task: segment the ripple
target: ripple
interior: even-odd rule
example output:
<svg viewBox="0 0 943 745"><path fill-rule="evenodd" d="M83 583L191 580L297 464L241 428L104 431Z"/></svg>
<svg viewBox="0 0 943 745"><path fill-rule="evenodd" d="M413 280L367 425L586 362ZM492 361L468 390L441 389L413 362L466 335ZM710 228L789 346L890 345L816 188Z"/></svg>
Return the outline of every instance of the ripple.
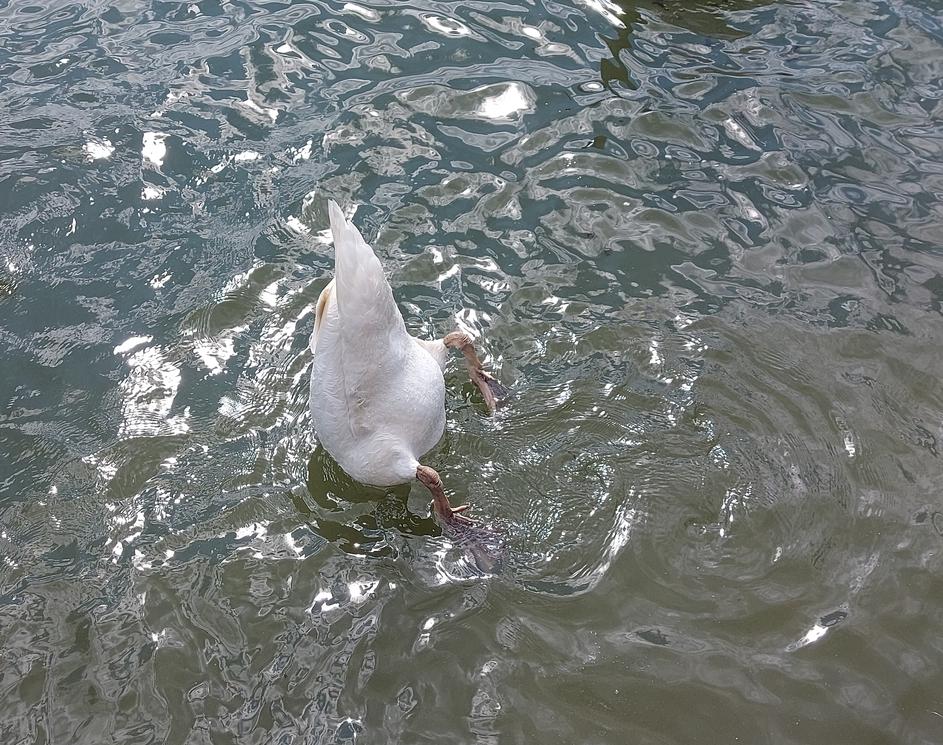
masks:
<svg viewBox="0 0 943 745"><path fill-rule="evenodd" d="M483 86L467 92L457 92L444 88L430 86L415 89L401 96L402 100L421 112L445 118L475 118L499 122L507 122L518 121L523 115L533 111L535 96L532 89L525 84L513 82Z"/></svg>
<svg viewBox="0 0 943 745"><path fill-rule="evenodd" d="M421 19L430 29L445 36L454 38L471 35L471 31L466 25L455 19L434 15L421 15Z"/></svg>
<svg viewBox="0 0 943 745"><path fill-rule="evenodd" d="M719 741L934 741L940 718L930 707L939 673L940 514L935 503L943 410L938 368L943 263L939 260L939 20L913 3L774 5L748 0L690 6L611 2L471 3L52 5L11 4L0 10L0 154L0 303L4 311L0 422L7 457L0 465L0 677L6 740L125 740L396 741L540 740L674 742ZM329 196L347 205L382 259L411 331L433 338L460 326L474 333L514 398L492 419L458 364L446 370L448 433L427 458L490 534L442 535L420 486L378 491L353 483L317 445L308 420L306 383L313 307L334 266L324 207Z"/></svg>

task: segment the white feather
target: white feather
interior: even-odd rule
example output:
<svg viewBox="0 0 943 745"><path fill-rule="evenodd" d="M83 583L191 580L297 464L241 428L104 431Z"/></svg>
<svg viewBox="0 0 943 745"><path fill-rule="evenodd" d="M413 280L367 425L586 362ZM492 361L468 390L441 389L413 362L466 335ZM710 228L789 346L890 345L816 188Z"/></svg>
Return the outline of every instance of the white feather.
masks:
<svg viewBox="0 0 943 745"><path fill-rule="evenodd" d="M443 369L447 351L442 341L428 342L414 339L408 333L378 259L355 226L347 220L333 199L328 207L335 248L335 277L320 295L310 344L313 354L310 390L311 417L321 444L350 476L361 483L384 486L407 482L415 478L419 459L441 439L445 425Z"/></svg>

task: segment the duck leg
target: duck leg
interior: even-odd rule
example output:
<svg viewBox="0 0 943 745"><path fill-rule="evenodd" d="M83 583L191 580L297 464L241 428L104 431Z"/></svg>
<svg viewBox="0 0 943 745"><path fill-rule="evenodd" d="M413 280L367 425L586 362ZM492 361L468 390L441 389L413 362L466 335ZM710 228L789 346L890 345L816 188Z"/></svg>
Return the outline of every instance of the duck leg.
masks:
<svg viewBox="0 0 943 745"><path fill-rule="evenodd" d="M428 466L418 465L416 473L417 478L433 495L433 513L442 524L451 526L458 525L472 525L473 521L461 514L468 509L468 504L457 507L452 507L444 491L441 479L435 470Z"/></svg>
<svg viewBox="0 0 943 745"><path fill-rule="evenodd" d="M448 348L458 350L462 352L471 379L480 390L490 411L494 412L499 401L507 396L507 390L486 371L477 355L472 339L465 333L458 330L445 336L442 341Z"/></svg>

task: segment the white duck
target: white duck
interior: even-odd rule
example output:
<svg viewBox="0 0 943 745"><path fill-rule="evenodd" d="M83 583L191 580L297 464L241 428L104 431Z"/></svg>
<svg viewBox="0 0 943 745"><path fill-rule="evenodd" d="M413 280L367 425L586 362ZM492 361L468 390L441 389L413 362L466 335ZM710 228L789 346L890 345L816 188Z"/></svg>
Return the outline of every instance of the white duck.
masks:
<svg viewBox="0 0 943 745"><path fill-rule="evenodd" d="M349 223L334 200L329 201L329 215L335 250L335 277L320 293L310 345L313 355L310 389L310 408L313 425L323 447L352 478L365 484L383 487L419 480L432 492L435 515L443 522L471 522L457 514L467 507L451 507L436 471L418 460L439 442L445 427L443 372L450 348L463 352L470 376L482 392L491 411L505 390L483 369L468 335L456 331L437 341L420 340L409 335L379 261L354 224Z"/></svg>

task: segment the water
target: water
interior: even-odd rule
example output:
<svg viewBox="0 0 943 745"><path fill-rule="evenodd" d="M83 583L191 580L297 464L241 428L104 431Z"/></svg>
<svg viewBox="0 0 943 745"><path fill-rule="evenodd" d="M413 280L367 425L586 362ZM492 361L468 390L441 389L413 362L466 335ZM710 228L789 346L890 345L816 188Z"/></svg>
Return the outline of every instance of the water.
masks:
<svg viewBox="0 0 943 745"><path fill-rule="evenodd" d="M935 743L943 740L941 501L943 255L939 246L943 184L943 29L935 2L549 2L200 3L0 3L0 401L0 743L49 743ZM428 517L428 497L419 486L382 491L354 484L315 446L306 410L312 306L332 267L324 207L331 196L348 206L384 261L410 330L433 337L459 326L480 335L490 363L514 397L491 419L457 361L448 374L448 434L425 461L439 470L451 495L505 537L505 559L488 577Z"/></svg>

